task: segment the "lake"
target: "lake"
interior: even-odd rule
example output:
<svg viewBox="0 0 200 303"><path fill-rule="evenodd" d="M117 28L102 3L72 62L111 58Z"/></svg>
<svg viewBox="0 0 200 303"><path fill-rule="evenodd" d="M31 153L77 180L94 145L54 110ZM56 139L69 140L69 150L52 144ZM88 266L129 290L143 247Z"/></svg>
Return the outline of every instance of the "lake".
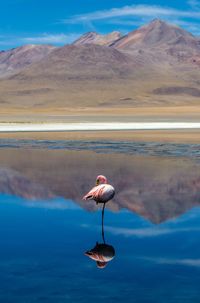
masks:
<svg viewBox="0 0 200 303"><path fill-rule="evenodd" d="M200 168L198 145L113 142L97 142L1 140L0 157L0 237L1 241L0 258L0 303L69 302L123 302L156 303L174 302L179 303L199 302L200 264ZM93 201L83 201L82 197L94 185L97 174L104 174L117 191L113 200L107 203L104 215L104 224L102 227L102 205L98 205Z"/></svg>

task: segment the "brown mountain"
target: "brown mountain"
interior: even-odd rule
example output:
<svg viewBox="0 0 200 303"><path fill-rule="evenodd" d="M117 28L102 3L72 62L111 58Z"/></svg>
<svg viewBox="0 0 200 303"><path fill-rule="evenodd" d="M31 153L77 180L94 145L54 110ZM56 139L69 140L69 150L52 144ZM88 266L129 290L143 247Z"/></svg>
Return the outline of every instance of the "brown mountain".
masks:
<svg viewBox="0 0 200 303"><path fill-rule="evenodd" d="M112 46L123 50L130 50L141 46L145 46L149 48L162 47L180 44L182 45L186 44L191 47L199 49L199 44L198 39L193 36L193 35L177 26L169 24L159 19L155 19L147 25L143 26L138 29L133 31L122 37L113 43Z"/></svg>
<svg viewBox="0 0 200 303"><path fill-rule="evenodd" d="M121 36L120 32L115 31L105 35L101 35L95 32L89 32L81 36L81 37L72 43L75 45L93 44L108 46L114 42L114 41L118 40Z"/></svg>
<svg viewBox="0 0 200 303"><path fill-rule="evenodd" d="M92 44L86 44L84 45L67 45L54 50L42 60L29 66L11 77L7 80L1 81L0 90L1 94L0 99L0 106L7 104L12 107L14 106L34 108L40 107L51 107L58 108L63 106L67 107L74 106L92 106L97 106L98 104L110 101L110 97L113 98L113 93L117 90L121 93L119 81L122 83L128 80L134 69L134 63L129 56L113 48ZM110 96L108 99L108 93Z"/></svg>
<svg viewBox="0 0 200 303"><path fill-rule="evenodd" d="M175 58L183 61L187 59L200 54L200 44L197 38L193 36L193 35L177 26L169 24L159 19L154 19L151 23L129 33L113 43L111 46L119 50L129 52L134 54L134 51L138 51L143 52L143 56L145 56L145 51L151 51L154 56L159 60L161 59L161 62L165 59L161 57L162 52L165 56L170 55ZM165 58L168 60L170 58Z"/></svg>
<svg viewBox="0 0 200 303"><path fill-rule="evenodd" d="M86 44L84 45L67 45L63 47L57 49L53 51L45 58L38 63L33 64L29 67L25 69L14 77L16 79L27 78L31 77L32 78L36 77L38 78L42 77L52 79L57 79L66 81L68 79L76 79L80 80L81 78L85 79L92 78L104 78L113 77L124 73L128 73L130 62L129 57L126 55L113 48L106 47L93 44Z"/></svg>
<svg viewBox="0 0 200 303"><path fill-rule="evenodd" d="M54 46L46 45L24 45L24 46L16 48L6 51L1 51L0 54L0 76L3 76L11 74L18 72L29 65L30 65L35 62L39 61L48 55L51 51L55 49L55 47Z"/></svg>
<svg viewBox="0 0 200 303"><path fill-rule="evenodd" d="M107 40L95 33L91 33L81 38L72 45L68 45L50 50L50 54L43 53L44 57L37 62L33 62L36 57L31 55L28 61L23 54L21 59L16 57L12 64L7 60L13 69L19 66L20 70L9 78L0 82L0 107L6 107L29 108L41 110L41 108L52 109L76 107L124 107L170 105L198 105L199 92L196 93L199 86L198 80L200 76L199 66L200 62L200 51L199 40L186 31L176 26L168 24L160 20L154 20L149 24L119 39L108 46L95 44Z"/></svg>

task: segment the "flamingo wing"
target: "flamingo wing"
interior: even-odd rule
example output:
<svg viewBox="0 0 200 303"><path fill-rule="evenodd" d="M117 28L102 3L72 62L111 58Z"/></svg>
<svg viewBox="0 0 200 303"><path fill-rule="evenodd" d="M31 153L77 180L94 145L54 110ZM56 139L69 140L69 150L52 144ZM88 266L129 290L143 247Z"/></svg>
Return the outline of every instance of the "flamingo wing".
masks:
<svg viewBox="0 0 200 303"><path fill-rule="evenodd" d="M100 185L93 187L83 198L83 200L93 200L97 201L97 200L101 199L102 196L104 191L105 185Z"/></svg>
<svg viewBox="0 0 200 303"><path fill-rule="evenodd" d="M114 188L110 185L106 184L102 184L94 187L82 198L85 200L94 200L98 202L102 202L103 203L108 201L113 198L114 194Z"/></svg>
<svg viewBox="0 0 200 303"><path fill-rule="evenodd" d="M94 199L97 194L97 193L99 189L97 188L100 186L96 186L92 188L83 198L83 200L90 200Z"/></svg>

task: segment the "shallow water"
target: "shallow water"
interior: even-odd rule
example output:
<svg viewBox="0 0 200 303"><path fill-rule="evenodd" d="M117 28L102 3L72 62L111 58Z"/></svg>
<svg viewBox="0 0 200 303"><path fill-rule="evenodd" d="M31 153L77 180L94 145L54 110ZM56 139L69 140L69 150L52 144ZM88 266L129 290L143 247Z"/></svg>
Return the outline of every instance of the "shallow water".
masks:
<svg viewBox="0 0 200 303"><path fill-rule="evenodd" d="M0 148L27 148L36 149L75 150L83 150L94 151L97 153L118 153L136 155L156 156L171 157L186 157L194 159L200 159L200 144L189 144L163 143L157 142L117 141L107 141L109 140L101 141L88 141L78 140L74 141L70 140L34 140L12 139L0 139Z"/></svg>
<svg viewBox="0 0 200 303"><path fill-rule="evenodd" d="M24 148L19 149L11 148L0 148L0 237L1 241L0 258L0 302L21 302L87 302L91 300L97 302L148 302L156 303L176 302L199 302L200 262L200 186L199 162L191 158L161 156L139 156L119 152L115 149L115 153L70 150L65 147L61 150ZM82 195L92 186L98 173L106 174L116 189L116 198L107 204L104 220L104 232L107 256L111 245L115 252L104 268L98 268L95 261L86 256L85 252L104 242L102 235L101 206L97 207L94 202L81 202Z"/></svg>

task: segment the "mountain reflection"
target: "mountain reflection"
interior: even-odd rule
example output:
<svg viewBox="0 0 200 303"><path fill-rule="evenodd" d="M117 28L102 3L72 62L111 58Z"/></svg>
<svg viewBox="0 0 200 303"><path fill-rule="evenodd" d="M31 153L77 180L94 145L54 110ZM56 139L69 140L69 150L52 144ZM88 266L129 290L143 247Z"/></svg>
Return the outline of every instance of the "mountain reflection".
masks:
<svg viewBox="0 0 200 303"><path fill-rule="evenodd" d="M95 203L87 201L82 201L81 198L88 188L93 182L94 178L100 173L106 175L116 189L116 194L115 199L107 205L111 210L116 211L124 208L143 216L155 223L159 223L182 214L188 210L200 204L200 163L185 159L177 158L142 157L124 154L98 154L93 152L79 151L53 150L0 149L0 192L36 200L41 199L45 200L55 197L60 197L74 201L90 212L97 209Z"/></svg>
<svg viewBox="0 0 200 303"><path fill-rule="evenodd" d="M96 242L96 245L91 249L85 252L85 255L89 257L91 259L95 261L98 268L104 268L107 266L108 262L112 261L115 256L115 250L113 246L108 244L106 244L104 230L104 217L105 203L102 210L102 219L101 223L102 233L102 242L104 243L100 243Z"/></svg>

